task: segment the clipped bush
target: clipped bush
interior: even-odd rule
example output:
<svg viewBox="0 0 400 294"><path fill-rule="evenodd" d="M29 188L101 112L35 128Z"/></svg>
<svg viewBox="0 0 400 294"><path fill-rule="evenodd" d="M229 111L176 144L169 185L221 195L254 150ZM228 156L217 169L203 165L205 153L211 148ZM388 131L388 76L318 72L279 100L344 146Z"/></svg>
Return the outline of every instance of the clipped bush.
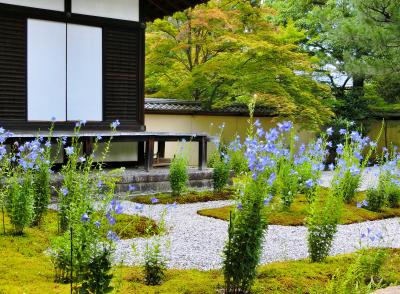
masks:
<svg viewBox="0 0 400 294"><path fill-rule="evenodd" d="M223 190L228 183L229 178L230 174L230 164L223 159L218 160L214 165L213 174L213 187L215 191L220 192Z"/></svg>
<svg viewBox="0 0 400 294"><path fill-rule="evenodd" d="M169 179L173 195L179 196L185 191L187 187L187 183L189 179L188 170L188 163L187 159L184 155L180 154L176 154L171 162L169 174Z"/></svg>
<svg viewBox="0 0 400 294"><path fill-rule="evenodd" d="M367 190L366 195L366 200L368 204L366 209L377 212L381 211L381 210L385 203L385 194L383 190L379 189L372 188Z"/></svg>
<svg viewBox="0 0 400 294"><path fill-rule="evenodd" d="M314 201L310 207L310 214L307 219L308 239L308 249L310 258L312 262L322 262L329 254L336 231L340 216L342 207L342 200L331 193L330 192L326 200L322 202L318 201Z"/></svg>

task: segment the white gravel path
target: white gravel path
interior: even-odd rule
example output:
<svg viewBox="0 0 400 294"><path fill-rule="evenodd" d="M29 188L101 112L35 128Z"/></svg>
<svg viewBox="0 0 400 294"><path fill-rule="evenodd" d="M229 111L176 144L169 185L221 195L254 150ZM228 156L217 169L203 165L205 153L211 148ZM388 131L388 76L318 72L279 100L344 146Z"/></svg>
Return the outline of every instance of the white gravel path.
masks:
<svg viewBox="0 0 400 294"><path fill-rule="evenodd" d="M201 209L215 208L233 204L233 201L214 201L210 202L178 205L174 208L169 208L165 219L168 232L165 236L159 237L165 254L169 261L168 266L171 268L190 269L194 268L204 270L220 268L222 260L222 250L227 236L228 222L198 215L197 211ZM400 222L398 218L347 225L340 225L331 251L332 255L351 252L360 248L360 241L365 246L400 247ZM306 237L308 230L304 227L295 227L270 225L265 238L262 259L262 263L294 259L301 259L308 257ZM131 265L142 263L144 249L148 241L152 242L155 238L146 239L141 238L126 240L122 240L117 243L116 256L116 261ZM139 214L159 220L162 212L166 209L166 205L145 205L143 211ZM365 174L361 189L362 190L372 185L376 185L376 170ZM372 230L371 234L382 232L383 240L373 242L367 238L360 239L362 233L367 234L368 228ZM124 201L123 204L125 209L124 213L131 214L136 214L135 203ZM331 174L325 172L322 178L323 185L328 185ZM133 244L137 250L131 249Z"/></svg>

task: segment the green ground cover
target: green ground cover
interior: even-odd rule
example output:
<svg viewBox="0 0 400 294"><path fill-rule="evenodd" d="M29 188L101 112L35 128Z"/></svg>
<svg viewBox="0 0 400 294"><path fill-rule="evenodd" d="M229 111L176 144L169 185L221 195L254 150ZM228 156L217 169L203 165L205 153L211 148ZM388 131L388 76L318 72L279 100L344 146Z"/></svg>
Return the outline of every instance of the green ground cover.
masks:
<svg viewBox="0 0 400 294"><path fill-rule="evenodd" d="M69 293L69 285L55 283L53 267L50 258L44 253L49 247L51 238L55 237L58 231L55 212L49 212L46 216L41 228L28 228L23 236L0 235L0 293ZM329 258L324 263L311 263L307 260L280 262L260 266L257 279L253 289L255 293L324 293L324 289L334 275L345 270L355 260L356 254L349 254ZM223 276L220 270L203 271L193 270L168 270L163 284L159 286L145 286L141 267L114 267L114 279L115 293L214 293L223 287ZM400 250L388 250L390 256L387 260L382 273L383 280L382 286L393 284L400 280ZM10 229L9 221L6 217L6 229Z"/></svg>
<svg viewBox="0 0 400 294"><path fill-rule="evenodd" d="M159 199L158 200L157 204L171 204L175 202L178 204L194 203L201 202L213 201L222 200L228 200L233 199L234 192L230 189L227 189L221 192L207 191L190 191L179 196L175 196L170 193L162 193L151 195L137 196L131 199L134 202L145 204L155 204L151 202L153 198Z"/></svg>
<svg viewBox="0 0 400 294"><path fill-rule="evenodd" d="M304 196L302 195L298 195L289 210L284 210L279 203L279 199L275 199L271 206L271 209L268 213L268 223L274 225L280 225L297 226L304 225L308 212L309 206ZM390 218L400 216L400 208L391 208L385 207L379 212L370 211L364 208L359 208L356 206L356 202L365 199L365 192L357 192L356 195L357 200L349 204L345 204L342 216L340 222L342 224L348 224L361 222L371 220L376 220ZM230 212L234 209L234 206L226 206L218 208L198 210L198 214L204 216L211 217L223 220L228 220ZM328 189L321 189L320 195L322 200L326 195Z"/></svg>

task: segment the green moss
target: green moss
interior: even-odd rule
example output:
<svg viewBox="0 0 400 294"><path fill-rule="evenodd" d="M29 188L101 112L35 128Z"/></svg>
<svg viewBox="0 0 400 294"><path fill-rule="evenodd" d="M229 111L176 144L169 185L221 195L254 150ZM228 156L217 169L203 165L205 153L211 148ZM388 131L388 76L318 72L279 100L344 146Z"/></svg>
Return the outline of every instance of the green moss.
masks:
<svg viewBox="0 0 400 294"><path fill-rule="evenodd" d="M174 196L169 193L163 193L152 195L138 196L131 199L134 202L145 204L153 204L151 200L155 198L159 199L158 204L171 204L175 202L178 204L202 202L221 200L229 200L234 198L234 193L231 189L227 189L221 192L205 191L197 192L199 191L191 191L180 196Z"/></svg>
<svg viewBox="0 0 400 294"><path fill-rule="evenodd" d="M49 259L44 253L50 245L50 239L57 234L56 212L48 212L41 228L28 228L23 236L0 235L0 293L14 294L25 293L33 294L38 293L69 293L69 285L54 283L53 267ZM253 289L255 293L324 293L325 286L337 272L344 272L355 258L356 254L349 254L335 257L329 257L324 263L311 263L306 260L273 263L259 267L258 276ZM159 286L145 286L141 267L114 267L116 293L148 293L179 294L184 293L197 294L213 294L223 287L223 275L221 270L204 271L192 270L168 270L163 284ZM390 255L383 269L384 285L397 283L400 279L400 250L391 249L387 251ZM7 229L11 229L7 218Z"/></svg>
<svg viewBox="0 0 400 294"><path fill-rule="evenodd" d="M130 239L138 237L150 236L155 234L159 234L160 230L155 221L151 219L142 216L121 214L116 216L116 223L114 227L114 230L121 239Z"/></svg>
<svg viewBox="0 0 400 294"><path fill-rule="evenodd" d="M38 228L27 228L24 235L20 236L14 236L10 234L11 228L8 217L5 217L7 234L3 235L1 225L0 236L0 293L67 293L68 286L60 284L54 283L54 271L50 258L43 253L50 247L50 240L58 235L58 215L56 211L49 210L45 216L42 225ZM118 215L115 230L122 239L127 238L145 236L149 234L154 234L158 232L158 227L154 221L145 217L122 215ZM146 231L145 226L149 224L153 230Z"/></svg>
<svg viewBox="0 0 400 294"><path fill-rule="evenodd" d="M283 210L276 199L274 203L273 202L272 208L268 213L268 224L277 225L300 226L305 224L306 217L308 216L308 209L309 205L303 195L298 195L289 210ZM345 204L342 216L340 222L342 224L348 224L361 222L369 220L376 220L390 218L400 216L400 208L385 208L380 212L373 212L363 208L356 207L356 203L354 202L349 204ZM235 207L232 206L219 207L221 208L199 210L197 214L224 220L228 220L230 211ZM357 201L365 200L365 192L357 192L356 195ZM327 189L323 189L320 193L321 200L323 199L328 191Z"/></svg>
<svg viewBox="0 0 400 294"><path fill-rule="evenodd" d="M345 272L349 266L356 258L356 254L349 254L333 257L328 257L326 261L322 263L311 263L307 260L280 262L259 266L257 279L253 288L253 293L257 294L266 293L326 293L325 288L334 275L341 272ZM222 271L216 270L202 272L197 270L168 270L164 283L159 286L146 286L143 282L143 275L140 269L136 267L124 267L119 270L122 278L122 283L120 291L123 293L161 293L166 294L189 293L210 293L214 294L219 290L223 289L223 276ZM383 278L382 285L396 284L400 278L400 250L393 249L387 250L390 256L387 260L382 273Z"/></svg>

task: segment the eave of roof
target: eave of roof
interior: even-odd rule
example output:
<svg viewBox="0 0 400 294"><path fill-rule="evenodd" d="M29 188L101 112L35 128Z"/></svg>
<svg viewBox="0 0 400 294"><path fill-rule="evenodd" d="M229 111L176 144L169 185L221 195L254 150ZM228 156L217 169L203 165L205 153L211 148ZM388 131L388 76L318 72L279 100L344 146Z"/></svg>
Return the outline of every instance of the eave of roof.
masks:
<svg viewBox="0 0 400 294"><path fill-rule="evenodd" d="M248 116L249 112L247 106L242 104L236 104L222 108L215 108L211 110L204 108L200 102L175 99L149 98L145 98L145 114L169 114L182 115L186 114L211 115L225 115L244 116ZM271 117L276 115L272 109L268 107L264 106L258 106L255 110L255 116L261 117L266 116Z"/></svg>
<svg viewBox="0 0 400 294"><path fill-rule="evenodd" d="M168 1L164 0L139 0L144 2L142 3L143 15L146 21L152 21L158 18L162 18L165 16L171 15L178 11L182 11L190 7L194 7L195 5L207 2L209 0L172 0Z"/></svg>

